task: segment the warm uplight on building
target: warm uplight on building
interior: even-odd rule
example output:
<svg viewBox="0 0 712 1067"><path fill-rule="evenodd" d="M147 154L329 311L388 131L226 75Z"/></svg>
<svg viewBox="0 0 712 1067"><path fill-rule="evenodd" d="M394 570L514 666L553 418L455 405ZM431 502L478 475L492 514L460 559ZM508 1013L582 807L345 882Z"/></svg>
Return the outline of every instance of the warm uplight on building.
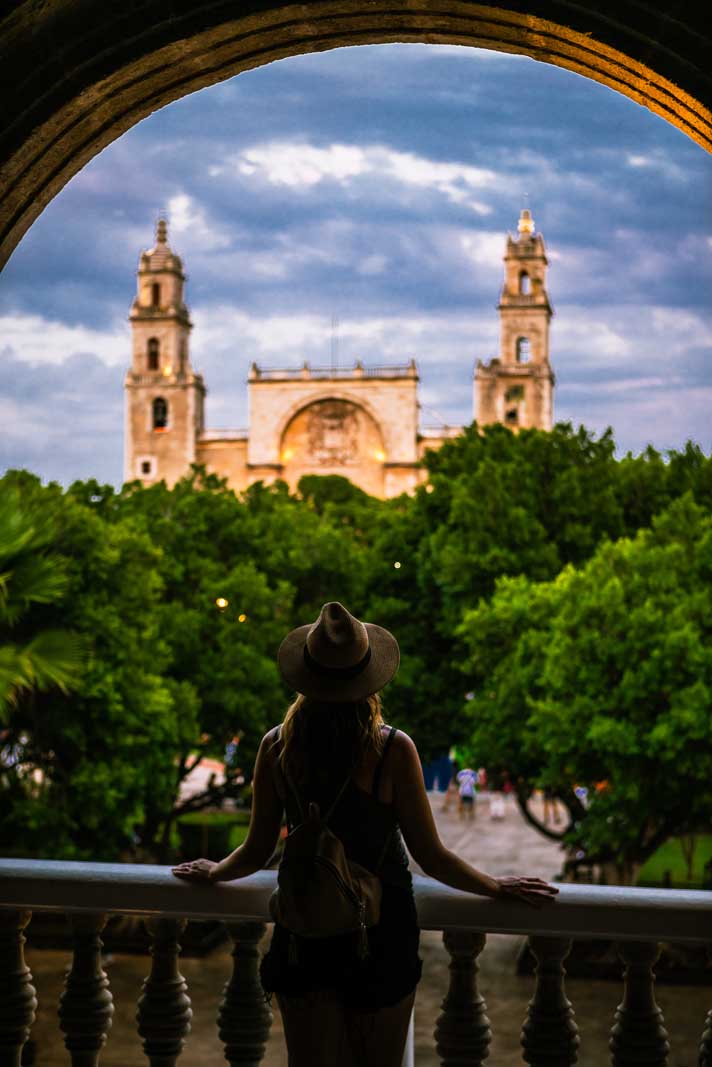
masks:
<svg viewBox="0 0 712 1067"><path fill-rule="evenodd" d="M385 454L382 450L378 449L373 452L374 458L380 462L384 462L386 458Z"/></svg>
<svg viewBox="0 0 712 1067"><path fill-rule="evenodd" d="M292 458L293 454L293 450L287 447L281 454L281 459L282 463L286 463Z"/></svg>
<svg viewBox="0 0 712 1067"><path fill-rule="evenodd" d="M246 614L242 613L238 615L238 620L240 623L244 623L247 619L247 618Z"/></svg>
<svg viewBox="0 0 712 1067"><path fill-rule="evenodd" d="M165 365L162 372L164 377L168 377L172 374L172 369L170 365Z"/></svg>
<svg viewBox="0 0 712 1067"><path fill-rule="evenodd" d="M222 597L218 597L215 601L216 606L220 611L225 610L228 606L229 602L226 598Z"/></svg>
<svg viewBox="0 0 712 1067"><path fill-rule="evenodd" d="M395 569L400 569L401 567L401 562L399 561L395 561L393 565Z"/></svg>

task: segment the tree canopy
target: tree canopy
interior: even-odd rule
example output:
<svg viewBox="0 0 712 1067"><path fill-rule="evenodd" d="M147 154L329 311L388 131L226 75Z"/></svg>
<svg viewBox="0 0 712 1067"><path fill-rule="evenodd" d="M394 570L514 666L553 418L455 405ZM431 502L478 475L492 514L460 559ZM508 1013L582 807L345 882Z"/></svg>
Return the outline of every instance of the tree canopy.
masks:
<svg viewBox="0 0 712 1067"><path fill-rule="evenodd" d="M466 613L460 630L469 652L463 667L473 688L471 744L485 762L530 785L535 783L551 788L568 803L574 819L567 838L582 859L615 866L617 879L631 882L639 865L671 836L707 827L712 806L712 745L710 741L710 707L712 703L712 517L685 494L635 537L604 542L581 568L567 567L550 583L535 583L522 577L501 579L491 600Z"/></svg>
<svg viewBox="0 0 712 1067"><path fill-rule="evenodd" d="M695 445L663 457L653 450L616 460L613 438L562 424L549 433L473 427L426 457L427 481L411 496L378 501L342 478L307 476L292 494L283 483L256 484L240 495L200 467L174 486L129 484L120 491L88 480L64 490L17 471L0 480L4 500L21 493L25 513L44 517L22 549L29 567L18 622L3 619L5 649L53 632L85 650L82 670L55 661L54 685L43 687L38 663L33 691L7 669L3 728L15 755L0 757L0 789L13 800L0 819L0 843L6 850L76 858L165 857L175 816L238 793L237 765L223 787L181 800L181 783L203 757L223 757L227 743L239 737L237 763L248 778L260 736L280 719L290 698L276 670L275 651L289 628L314 619L325 600L340 599L353 613L394 630L401 647L401 669L384 694L387 718L414 735L424 760L440 755L454 743L471 744L483 762L516 775L523 805L535 785L548 785L567 799L573 820L568 840L588 856L642 855L659 834L681 827L684 807L638 779L685 772L699 729L707 683L706 551L712 492L712 462ZM12 559L13 533L0 516L0 555ZM23 584L16 560L12 582L3 577L0 594L17 596ZM571 790L572 783L589 787L587 808ZM655 805L654 819L642 824L646 804ZM44 602L27 592L41 588L45 568Z"/></svg>

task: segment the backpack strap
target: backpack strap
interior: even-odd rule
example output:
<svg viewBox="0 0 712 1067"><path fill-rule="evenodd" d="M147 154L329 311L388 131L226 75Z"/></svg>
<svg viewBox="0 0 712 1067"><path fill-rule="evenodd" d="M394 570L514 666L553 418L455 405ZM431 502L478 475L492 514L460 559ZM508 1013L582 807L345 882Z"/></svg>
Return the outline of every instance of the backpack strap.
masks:
<svg viewBox="0 0 712 1067"><path fill-rule="evenodd" d="M344 792L351 780L351 771L339 790L331 806L325 816L322 817L322 822L326 824L330 818L338 804Z"/></svg>
<svg viewBox="0 0 712 1067"><path fill-rule="evenodd" d="M372 794L375 799L378 800L381 776L384 763L391 742L397 731L397 727L391 727L387 736L381 756L374 772L372 788Z"/></svg>
<svg viewBox="0 0 712 1067"><path fill-rule="evenodd" d="M286 786L293 795L298 807L299 813L302 823L307 822L307 816L298 790L288 771L286 764L283 767L278 760L277 765L284 778ZM339 790L333 802L325 815L321 817L322 823L326 824L332 815L351 779L351 773L349 773ZM279 725L275 743L280 746L280 755L281 753L281 725Z"/></svg>
<svg viewBox="0 0 712 1067"><path fill-rule="evenodd" d="M277 751L277 758L274 765L276 775L281 779L281 783L286 793L292 793L296 801L302 822L306 819L300 796L290 776L286 766L282 766L280 759L282 750L281 727L281 723L277 728L274 745Z"/></svg>

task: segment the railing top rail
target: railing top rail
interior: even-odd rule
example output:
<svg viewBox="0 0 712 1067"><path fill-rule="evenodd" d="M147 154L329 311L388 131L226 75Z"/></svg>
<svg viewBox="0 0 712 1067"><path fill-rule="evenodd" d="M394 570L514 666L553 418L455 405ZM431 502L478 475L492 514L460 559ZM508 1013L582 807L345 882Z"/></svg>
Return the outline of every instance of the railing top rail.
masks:
<svg viewBox="0 0 712 1067"><path fill-rule="evenodd" d="M563 884L555 903L539 909L511 900L494 900L456 891L428 878L414 876L415 893L420 925L425 929L473 929L487 932L628 940L664 940L695 943L712 941L712 892L662 890ZM192 918L270 921L268 902L276 883L276 871L262 871L238 882L201 885L178 880L164 866L0 859L0 907L41 911L90 912L172 916Z"/></svg>

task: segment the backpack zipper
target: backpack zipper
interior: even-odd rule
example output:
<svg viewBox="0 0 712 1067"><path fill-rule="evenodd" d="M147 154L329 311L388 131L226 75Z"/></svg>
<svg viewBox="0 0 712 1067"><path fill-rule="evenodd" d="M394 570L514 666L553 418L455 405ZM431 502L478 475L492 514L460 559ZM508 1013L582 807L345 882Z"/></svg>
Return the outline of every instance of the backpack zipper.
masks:
<svg viewBox="0 0 712 1067"><path fill-rule="evenodd" d="M365 903L360 895L350 886L345 881L333 863L322 857L316 856L314 862L327 869L334 879L339 883L345 894L351 901L357 909L363 908L365 913Z"/></svg>

